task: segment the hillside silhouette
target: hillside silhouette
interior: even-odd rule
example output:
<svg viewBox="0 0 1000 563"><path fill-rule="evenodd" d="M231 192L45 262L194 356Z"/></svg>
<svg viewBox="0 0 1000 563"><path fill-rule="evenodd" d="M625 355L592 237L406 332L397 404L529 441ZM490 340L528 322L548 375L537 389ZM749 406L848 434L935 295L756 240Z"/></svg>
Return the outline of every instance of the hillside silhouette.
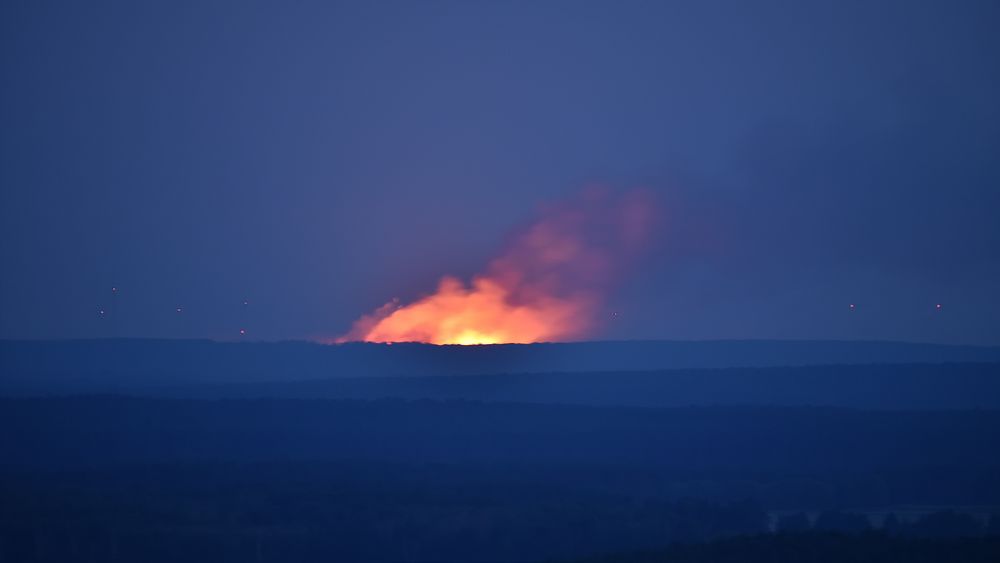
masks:
<svg viewBox="0 0 1000 563"><path fill-rule="evenodd" d="M557 403L602 406L678 407L696 405L827 406L878 409L945 409L1000 408L1000 364L951 363L947 364L884 364L796 366L757 368L686 369L651 371L612 371L561 373L523 373L445 376L370 377L176 386L132 391L145 396L189 398L403 399L468 400L491 402Z"/></svg>
<svg viewBox="0 0 1000 563"><path fill-rule="evenodd" d="M261 382L279 382L350 377L540 373L613 372L710 368L882 364L999 363L1000 348L883 342L773 341L636 341L474 346L437 346L418 344L362 344L325 345L305 342L233 343L193 340L108 339L64 341L0 341L0 393L55 393L136 392L188 385Z"/></svg>
<svg viewBox="0 0 1000 563"><path fill-rule="evenodd" d="M0 556L13 561L313 561L345 557L353 561L530 561L659 548L674 542L706 541L796 526L787 514L810 513L805 526L839 530L892 510L908 516L894 530L966 530L987 534L976 506L1000 505L1000 411L865 411L852 409L752 407L673 408L605 407L419 400L191 400L94 396L67 398L0 399L0 506ZM953 509L957 516L924 516ZM989 543L961 549L993 549Z"/></svg>
<svg viewBox="0 0 1000 563"><path fill-rule="evenodd" d="M832 553L863 562L883 557L936 561L958 552L968 561L989 561L1000 516L1000 366L995 349L882 343L746 342L629 342L475 347L399 345L98 340L62 342L0 342L0 561L190 561L494 562L572 560L606 554L608 561L724 561L741 553L747 561L829 561Z"/></svg>

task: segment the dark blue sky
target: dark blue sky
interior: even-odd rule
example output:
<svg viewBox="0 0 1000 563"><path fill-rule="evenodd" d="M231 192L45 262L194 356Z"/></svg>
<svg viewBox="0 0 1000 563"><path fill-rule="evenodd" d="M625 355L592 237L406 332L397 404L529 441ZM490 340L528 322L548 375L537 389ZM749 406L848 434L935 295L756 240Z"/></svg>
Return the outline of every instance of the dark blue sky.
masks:
<svg viewBox="0 0 1000 563"><path fill-rule="evenodd" d="M0 338L131 336L234 337L241 326L255 339L335 336L390 297L411 298L433 288L440 274L470 275L494 256L513 228L531 219L541 202L566 197L593 182L620 189L643 185L658 193L666 212L645 260L611 299L620 315L602 335L613 338L866 338L1000 344L1000 4L993 2L457 2L453 3L49 2L5 1L0 9L2 84L0 95ZM100 319L101 306L117 317Z"/></svg>

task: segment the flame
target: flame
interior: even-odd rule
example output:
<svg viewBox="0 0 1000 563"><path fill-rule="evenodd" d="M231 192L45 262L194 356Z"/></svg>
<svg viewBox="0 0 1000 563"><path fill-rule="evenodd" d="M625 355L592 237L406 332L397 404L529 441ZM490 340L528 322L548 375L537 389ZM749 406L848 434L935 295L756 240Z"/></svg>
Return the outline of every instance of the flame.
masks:
<svg viewBox="0 0 1000 563"><path fill-rule="evenodd" d="M467 285L457 278L449 276L442 278L435 292L405 306L395 299L356 321L350 331L335 341L402 342L421 342L437 344L477 344L526 343L580 339L592 333L596 326L604 296L623 263L645 236L653 208L646 192L635 191L616 198L606 191L593 189L567 202L552 206L537 221L515 238L507 250Z"/></svg>

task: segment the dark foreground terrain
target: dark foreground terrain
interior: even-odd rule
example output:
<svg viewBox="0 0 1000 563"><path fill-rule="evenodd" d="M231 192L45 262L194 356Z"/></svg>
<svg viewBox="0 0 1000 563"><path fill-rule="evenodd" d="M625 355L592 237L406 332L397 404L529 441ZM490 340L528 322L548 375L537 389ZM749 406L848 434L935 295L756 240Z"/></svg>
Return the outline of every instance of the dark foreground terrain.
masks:
<svg viewBox="0 0 1000 563"><path fill-rule="evenodd" d="M668 409L509 404L460 401L200 400L152 399L101 396L81 398L8 399L0 401L0 449L4 454L0 479L0 552L7 561L522 561L564 559L766 532L772 529L825 529L857 532L886 526L885 512L895 510L892 530L905 535L985 536L997 522L993 507L1000 503L1000 411L877 412L830 408L717 407Z"/></svg>
<svg viewBox="0 0 1000 563"><path fill-rule="evenodd" d="M613 343L499 347L349 346L143 341L83 341L63 343L0 343L0 562L426 562L520 562L604 557L608 561L996 561L1000 516L1000 367L995 349L871 343Z"/></svg>
<svg viewBox="0 0 1000 563"><path fill-rule="evenodd" d="M821 532L768 535L761 535L685 545L677 545L662 550L609 555L586 560L587 563L850 563L884 563L888 562L931 563L947 562L960 563L991 563L1000 559L1000 537L948 539L918 539L882 534L852 534Z"/></svg>

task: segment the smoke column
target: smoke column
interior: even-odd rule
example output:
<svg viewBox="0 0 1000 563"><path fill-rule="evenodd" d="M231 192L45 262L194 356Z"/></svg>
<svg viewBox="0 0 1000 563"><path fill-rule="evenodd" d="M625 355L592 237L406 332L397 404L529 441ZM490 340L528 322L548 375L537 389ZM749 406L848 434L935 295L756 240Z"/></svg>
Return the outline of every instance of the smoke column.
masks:
<svg viewBox="0 0 1000 563"><path fill-rule="evenodd" d="M597 328L605 297L646 239L654 213L654 206L648 192L634 191L618 195L602 189L589 189L567 201L548 206L537 220L514 237L504 252L468 283L451 276L442 277L435 292L409 304L402 304L395 299L356 321L350 331L335 341L402 342L421 342L437 344L489 344L576 340L592 335Z"/></svg>

